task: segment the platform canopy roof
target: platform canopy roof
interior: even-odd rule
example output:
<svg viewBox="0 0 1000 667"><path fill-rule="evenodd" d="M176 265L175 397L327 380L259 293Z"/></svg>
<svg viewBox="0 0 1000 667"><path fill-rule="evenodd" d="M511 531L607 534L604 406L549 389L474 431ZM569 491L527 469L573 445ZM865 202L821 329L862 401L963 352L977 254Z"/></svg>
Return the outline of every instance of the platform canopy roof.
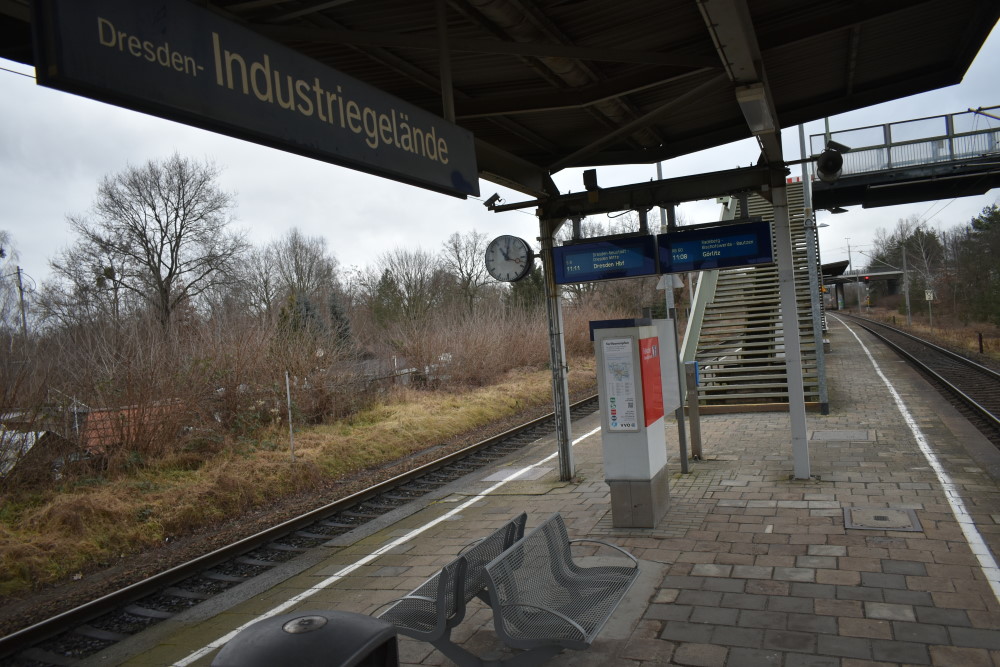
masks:
<svg viewBox="0 0 1000 667"><path fill-rule="evenodd" d="M203 0L196 3L321 62L443 117L452 96L456 122L474 133L480 177L535 195L556 194L549 175L564 168L656 162L758 134L766 161L777 155L774 130L959 82L1000 15L999 0L607 0ZM33 61L28 0L0 0L0 56L26 63Z"/></svg>

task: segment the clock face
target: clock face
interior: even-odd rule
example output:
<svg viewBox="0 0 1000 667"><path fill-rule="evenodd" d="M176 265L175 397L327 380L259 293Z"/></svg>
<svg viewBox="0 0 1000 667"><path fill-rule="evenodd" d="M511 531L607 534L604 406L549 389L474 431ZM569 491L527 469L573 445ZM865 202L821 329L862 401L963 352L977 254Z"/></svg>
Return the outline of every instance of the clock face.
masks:
<svg viewBox="0 0 1000 667"><path fill-rule="evenodd" d="M522 279L532 270L534 259L534 252L525 240L513 236L505 235L495 239L488 245L485 255L485 263L487 270L492 277L499 281L512 282Z"/></svg>

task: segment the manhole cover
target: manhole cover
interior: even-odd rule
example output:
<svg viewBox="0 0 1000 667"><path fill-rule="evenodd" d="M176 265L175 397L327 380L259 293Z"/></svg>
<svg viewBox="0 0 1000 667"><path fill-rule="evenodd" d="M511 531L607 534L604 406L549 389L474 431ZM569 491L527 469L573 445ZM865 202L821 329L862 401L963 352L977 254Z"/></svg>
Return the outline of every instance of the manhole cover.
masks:
<svg viewBox="0 0 1000 667"><path fill-rule="evenodd" d="M921 532L922 528L914 510L908 509L876 508L844 508L845 528L852 529L883 530Z"/></svg>

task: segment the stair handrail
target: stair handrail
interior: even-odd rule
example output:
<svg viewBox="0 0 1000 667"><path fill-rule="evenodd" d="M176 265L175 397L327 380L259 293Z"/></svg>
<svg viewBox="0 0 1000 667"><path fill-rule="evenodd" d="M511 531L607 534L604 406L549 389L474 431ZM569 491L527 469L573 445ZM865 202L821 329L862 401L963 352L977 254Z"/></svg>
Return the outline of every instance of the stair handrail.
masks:
<svg viewBox="0 0 1000 667"><path fill-rule="evenodd" d="M714 300L718 281L719 269L700 272L685 330L680 354L682 362L694 361L707 306ZM734 220L739 201L734 196L719 200L722 205L720 221L729 221Z"/></svg>

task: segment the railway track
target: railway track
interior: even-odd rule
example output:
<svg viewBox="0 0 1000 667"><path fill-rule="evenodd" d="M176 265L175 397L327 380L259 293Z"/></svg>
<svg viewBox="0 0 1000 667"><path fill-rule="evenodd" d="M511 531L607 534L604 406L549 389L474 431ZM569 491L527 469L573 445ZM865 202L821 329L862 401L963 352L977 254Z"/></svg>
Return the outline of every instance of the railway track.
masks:
<svg viewBox="0 0 1000 667"><path fill-rule="evenodd" d="M186 610L293 559L303 556L309 551L436 490L472 472L503 459L552 431L554 415L550 414L426 464L370 488L317 509L70 610L0 638L0 665L39 667L73 665ZM571 405L571 418L576 419L596 411L596 395Z"/></svg>
<svg viewBox="0 0 1000 667"><path fill-rule="evenodd" d="M860 326L877 337L902 356L911 362L949 397L954 405L996 446L1000 449L1000 373L944 348L889 325L852 315L838 313L838 317L843 317Z"/></svg>

